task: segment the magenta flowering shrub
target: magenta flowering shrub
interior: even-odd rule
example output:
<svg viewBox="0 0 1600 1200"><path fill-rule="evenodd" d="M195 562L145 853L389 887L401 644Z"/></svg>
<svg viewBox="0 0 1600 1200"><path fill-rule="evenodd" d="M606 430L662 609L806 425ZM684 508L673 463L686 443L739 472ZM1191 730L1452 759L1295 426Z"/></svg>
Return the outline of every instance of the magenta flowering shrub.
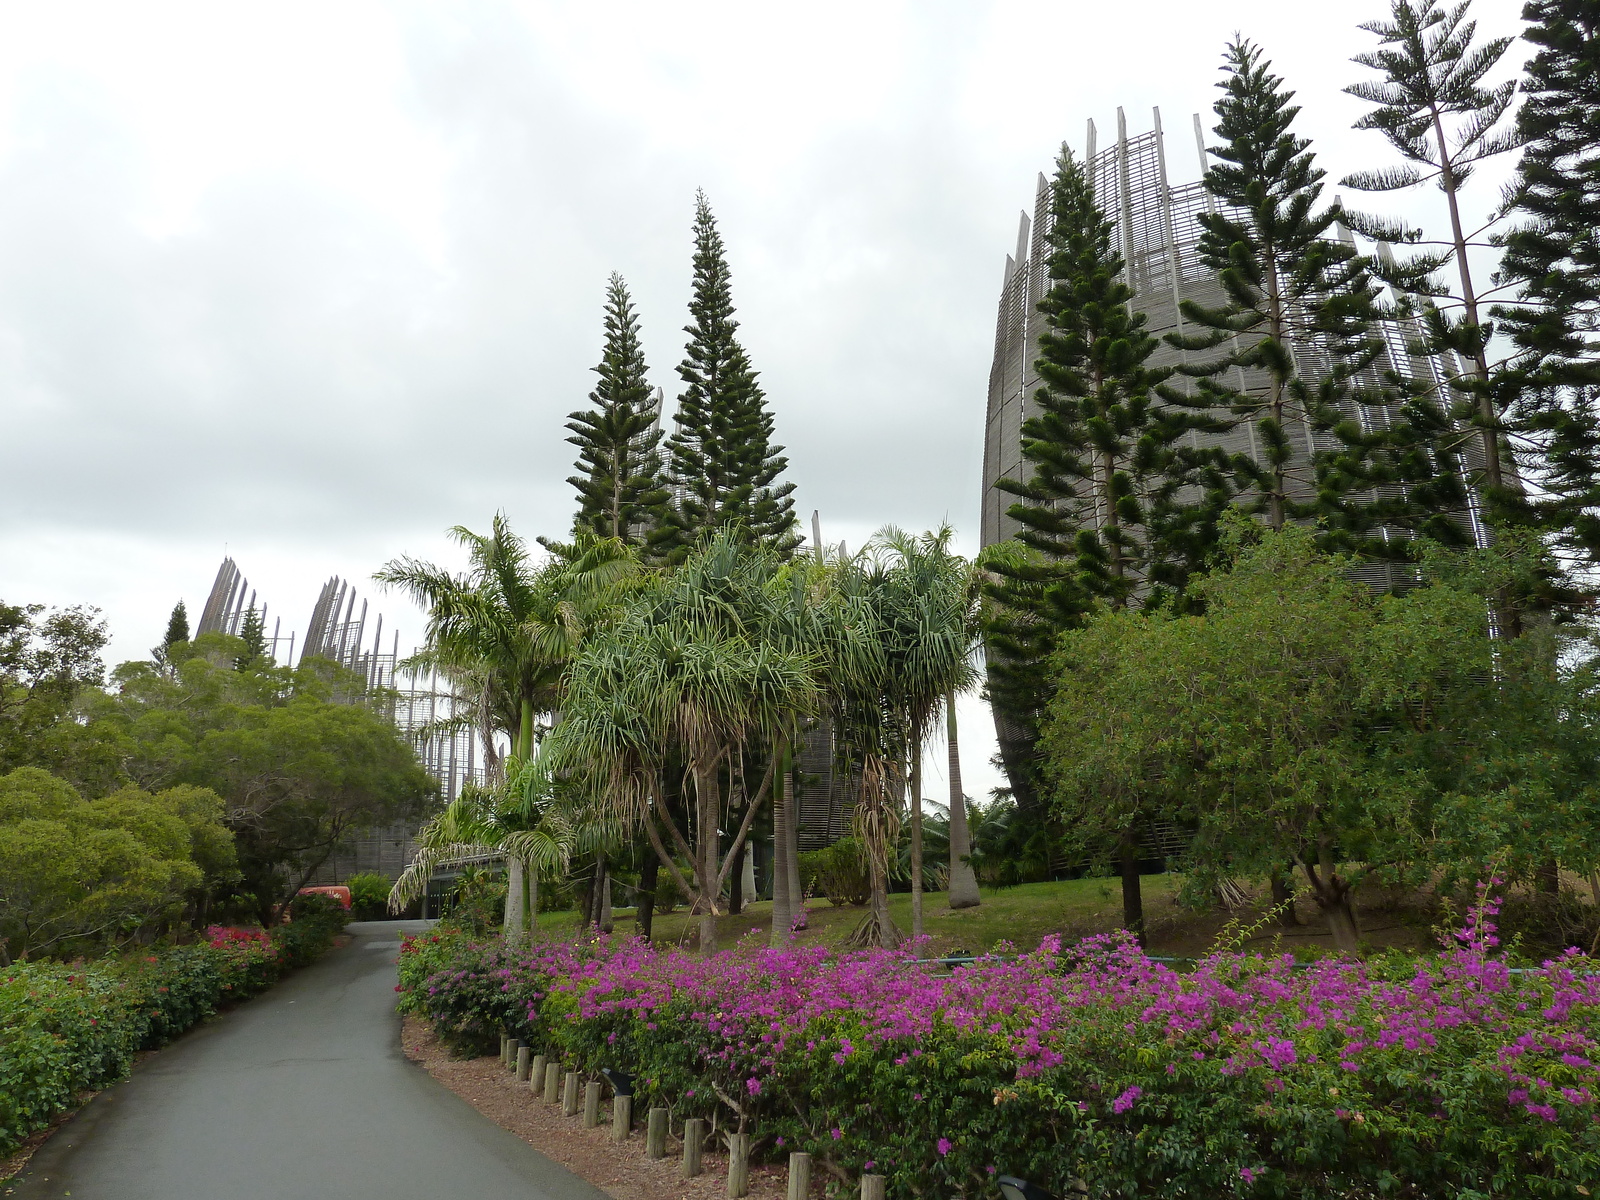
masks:
<svg viewBox="0 0 1600 1200"><path fill-rule="evenodd" d="M1025 1176L1064 1196L1081 1181L1093 1196L1580 1196L1600 1178L1600 1049L1595 1043L1600 981L1577 953L1519 975L1495 957L1487 903L1451 944L1433 957L1393 956L1363 964L1330 959L1300 970L1288 959L1218 954L1184 974L1150 961L1127 939L1102 936L1064 951L1053 939L1017 961L986 961L948 973L919 965L906 953L748 947L700 958L619 938L578 945L547 942L510 956L501 947L443 939L410 944L401 964L407 1006L442 1023L469 1018L488 1033L505 1027L589 1072L612 1064L638 1077L636 1107L655 1102L753 1132L757 1152L773 1158L801 1148L849 1177L873 1163L897 1196L986 1193L995 1172Z"/></svg>

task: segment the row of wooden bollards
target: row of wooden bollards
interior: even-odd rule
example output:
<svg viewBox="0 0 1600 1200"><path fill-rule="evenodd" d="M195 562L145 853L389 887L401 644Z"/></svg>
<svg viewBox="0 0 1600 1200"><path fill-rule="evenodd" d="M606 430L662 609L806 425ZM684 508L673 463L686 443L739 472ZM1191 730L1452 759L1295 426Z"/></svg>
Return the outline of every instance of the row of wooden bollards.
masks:
<svg viewBox="0 0 1600 1200"><path fill-rule="evenodd" d="M561 1065L544 1054L535 1054L522 1040L502 1036L501 1063L547 1103L560 1103L564 1116L576 1116L580 1110L579 1091L581 1082L583 1123L586 1129L599 1127L603 1084L598 1081L581 1081L578 1071L563 1071ZM745 1133L728 1134L728 1197L738 1200L748 1194L750 1173L750 1135ZM702 1174L701 1154L706 1135L706 1120L688 1117L683 1126L681 1175L687 1178ZM661 1106L649 1108L646 1123L646 1152L651 1160L665 1159L669 1134L669 1108ZM787 1200L809 1200L812 1156L797 1151L789 1156ZM631 1137L632 1095L613 1094L610 1139L619 1143ZM861 1177L860 1200L885 1200L886 1176L869 1174Z"/></svg>

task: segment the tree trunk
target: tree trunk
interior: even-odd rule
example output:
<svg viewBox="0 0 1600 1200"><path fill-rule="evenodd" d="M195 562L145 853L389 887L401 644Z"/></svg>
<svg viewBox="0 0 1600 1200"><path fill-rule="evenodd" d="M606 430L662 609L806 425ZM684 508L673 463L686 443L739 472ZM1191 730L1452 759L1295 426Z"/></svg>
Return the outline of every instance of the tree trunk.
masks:
<svg viewBox="0 0 1600 1200"><path fill-rule="evenodd" d="M640 885L636 901L636 927L639 935L648 943L653 935L653 921L655 902L655 891L658 880L660 865L654 853L647 848L640 872Z"/></svg>
<svg viewBox="0 0 1600 1200"><path fill-rule="evenodd" d="M538 929L538 870L529 865L525 870L525 886L527 922L530 932Z"/></svg>
<svg viewBox="0 0 1600 1200"><path fill-rule="evenodd" d="M912 936L919 938L924 934L923 911L922 840L922 773L921 750L920 745L913 748L910 775L911 838L910 861L912 920Z"/></svg>
<svg viewBox="0 0 1600 1200"><path fill-rule="evenodd" d="M789 808L792 803L790 774L786 768L774 791L773 800L773 833L772 922L769 934L769 945L777 947L789 938L794 915L792 894L790 890L788 840L786 834Z"/></svg>
<svg viewBox="0 0 1600 1200"><path fill-rule="evenodd" d="M1301 858L1301 864L1310 882L1315 900L1328 925L1329 931L1337 948L1353 956L1359 956L1359 927L1354 908L1349 883L1339 877L1328 840L1324 837L1317 840L1317 862L1314 866L1308 858Z"/></svg>
<svg viewBox="0 0 1600 1200"><path fill-rule="evenodd" d="M728 912L730 916L741 915L746 900L744 884L745 867L748 851L748 839L738 847L730 876L730 886Z"/></svg>
<svg viewBox="0 0 1600 1200"><path fill-rule="evenodd" d="M950 794L949 867L947 898L950 909L961 909L976 906L980 903L979 889L970 860L971 846L965 799L962 786L955 701L955 693L951 692L946 695L947 721L947 756Z"/></svg>
<svg viewBox="0 0 1600 1200"><path fill-rule="evenodd" d="M614 931L612 880L608 866L602 858L600 863L599 884L599 899L597 917L597 924L601 932L609 934Z"/></svg>
<svg viewBox="0 0 1600 1200"><path fill-rule="evenodd" d="M1535 889L1539 894L1552 896L1559 895L1560 889L1560 871L1558 862L1553 858L1549 858L1539 864L1535 871Z"/></svg>
<svg viewBox="0 0 1600 1200"><path fill-rule="evenodd" d="M720 826L720 780L716 766L706 769L698 768L694 771L696 791L698 852L700 857L699 948L703 953L715 950L717 936L716 909L719 872Z"/></svg>
<svg viewBox="0 0 1600 1200"><path fill-rule="evenodd" d="M1278 913L1277 918L1280 926L1291 929L1301 926L1293 901L1293 891L1287 883L1284 872L1280 871L1270 875L1271 900Z"/></svg>
<svg viewBox="0 0 1600 1200"><path fill-rule="evenodd" d="M787 814L784 826L788 880L791 907L789 931L808 928L808 918L803 886L801 882L798 859L798 829L799 807L793 791L793 762L789 770L785 772L784 787L788 793Z"/></svg>
<svg viewBox="0 0 1600 1200"><path fill-rule="evenodd" d="M524 899L524 863L518 858L509 854L506 859L508 868L508 886L504 914L503 937L507 947L520 948L524 943L525 928Z"/></svg>
<svg viewBox="0 0 1600 1200"><path fill-rule="evenodd" d="M1142 949L1146 943L1142 896L1142 886L1139 872L1138 845L1133 833L1130 829L1122 835L1119 852L1123 907L1123 925L1133 935Z"/></svg>

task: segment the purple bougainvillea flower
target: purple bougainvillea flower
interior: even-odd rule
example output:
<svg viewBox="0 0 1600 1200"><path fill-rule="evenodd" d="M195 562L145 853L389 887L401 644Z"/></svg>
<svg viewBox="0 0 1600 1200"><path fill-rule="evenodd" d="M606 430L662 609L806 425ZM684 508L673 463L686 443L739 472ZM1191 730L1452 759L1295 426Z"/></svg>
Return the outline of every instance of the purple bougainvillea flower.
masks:
<svg viewBox="0 0 1600 1200"><path fill-rule="evenodd" d="M942 1157L947 1155L953 1146L951 1142L948 1138L942 1137L937 1140L936 1147L938 1154Z"/></svg>

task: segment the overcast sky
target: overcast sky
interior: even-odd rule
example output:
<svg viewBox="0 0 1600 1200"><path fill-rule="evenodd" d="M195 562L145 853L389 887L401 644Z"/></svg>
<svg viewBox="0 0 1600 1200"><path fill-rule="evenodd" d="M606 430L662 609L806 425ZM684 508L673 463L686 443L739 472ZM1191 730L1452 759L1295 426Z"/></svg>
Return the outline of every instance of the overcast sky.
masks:
<svg viewBox="0 0 1600 1200"><path fill-rule="evenodd" d="M523 535L565 534L573 507L564 415L584 404L600 348L600 308L607 273L620 270L636 295L654 381L676 396L688 297L693 191L706 189L727 243L743 340L766 386L803 514L820 509L825 540L857 543L885 521L921 529L948 519L975 550L985 395L1003 261L1035 182L1065 138L1081 153L1088 117L1109 137L1121 104L1134 134L1162 107L1174 183L1198 177L1189 114L1210 111L1222 45L1238 29L1261 42L1306 106L1299 122L1331 176L1390 160L1380 137L1349 130L1362 107L1339 88L1366 73L1346 60L1374 42L1355 22L1384 13L1384 1L1312 5L1275 0L1010 3L474 3L78 4L0 4L0 599L102 607L114 634L110 660L144 656L180 596L196 617L220 560L229 553L288 626L302 630L322 580L339 573L370 594L369 574L398 553L458 561L442 532L457 522L481 529L502 508ZM993 786L992 734L973 700L962 736L969 793ZM1485 32L1517 33L1521 0L1477 0ZM379 604L408 645L421 628L417 612L391 596Z"/></svg>

